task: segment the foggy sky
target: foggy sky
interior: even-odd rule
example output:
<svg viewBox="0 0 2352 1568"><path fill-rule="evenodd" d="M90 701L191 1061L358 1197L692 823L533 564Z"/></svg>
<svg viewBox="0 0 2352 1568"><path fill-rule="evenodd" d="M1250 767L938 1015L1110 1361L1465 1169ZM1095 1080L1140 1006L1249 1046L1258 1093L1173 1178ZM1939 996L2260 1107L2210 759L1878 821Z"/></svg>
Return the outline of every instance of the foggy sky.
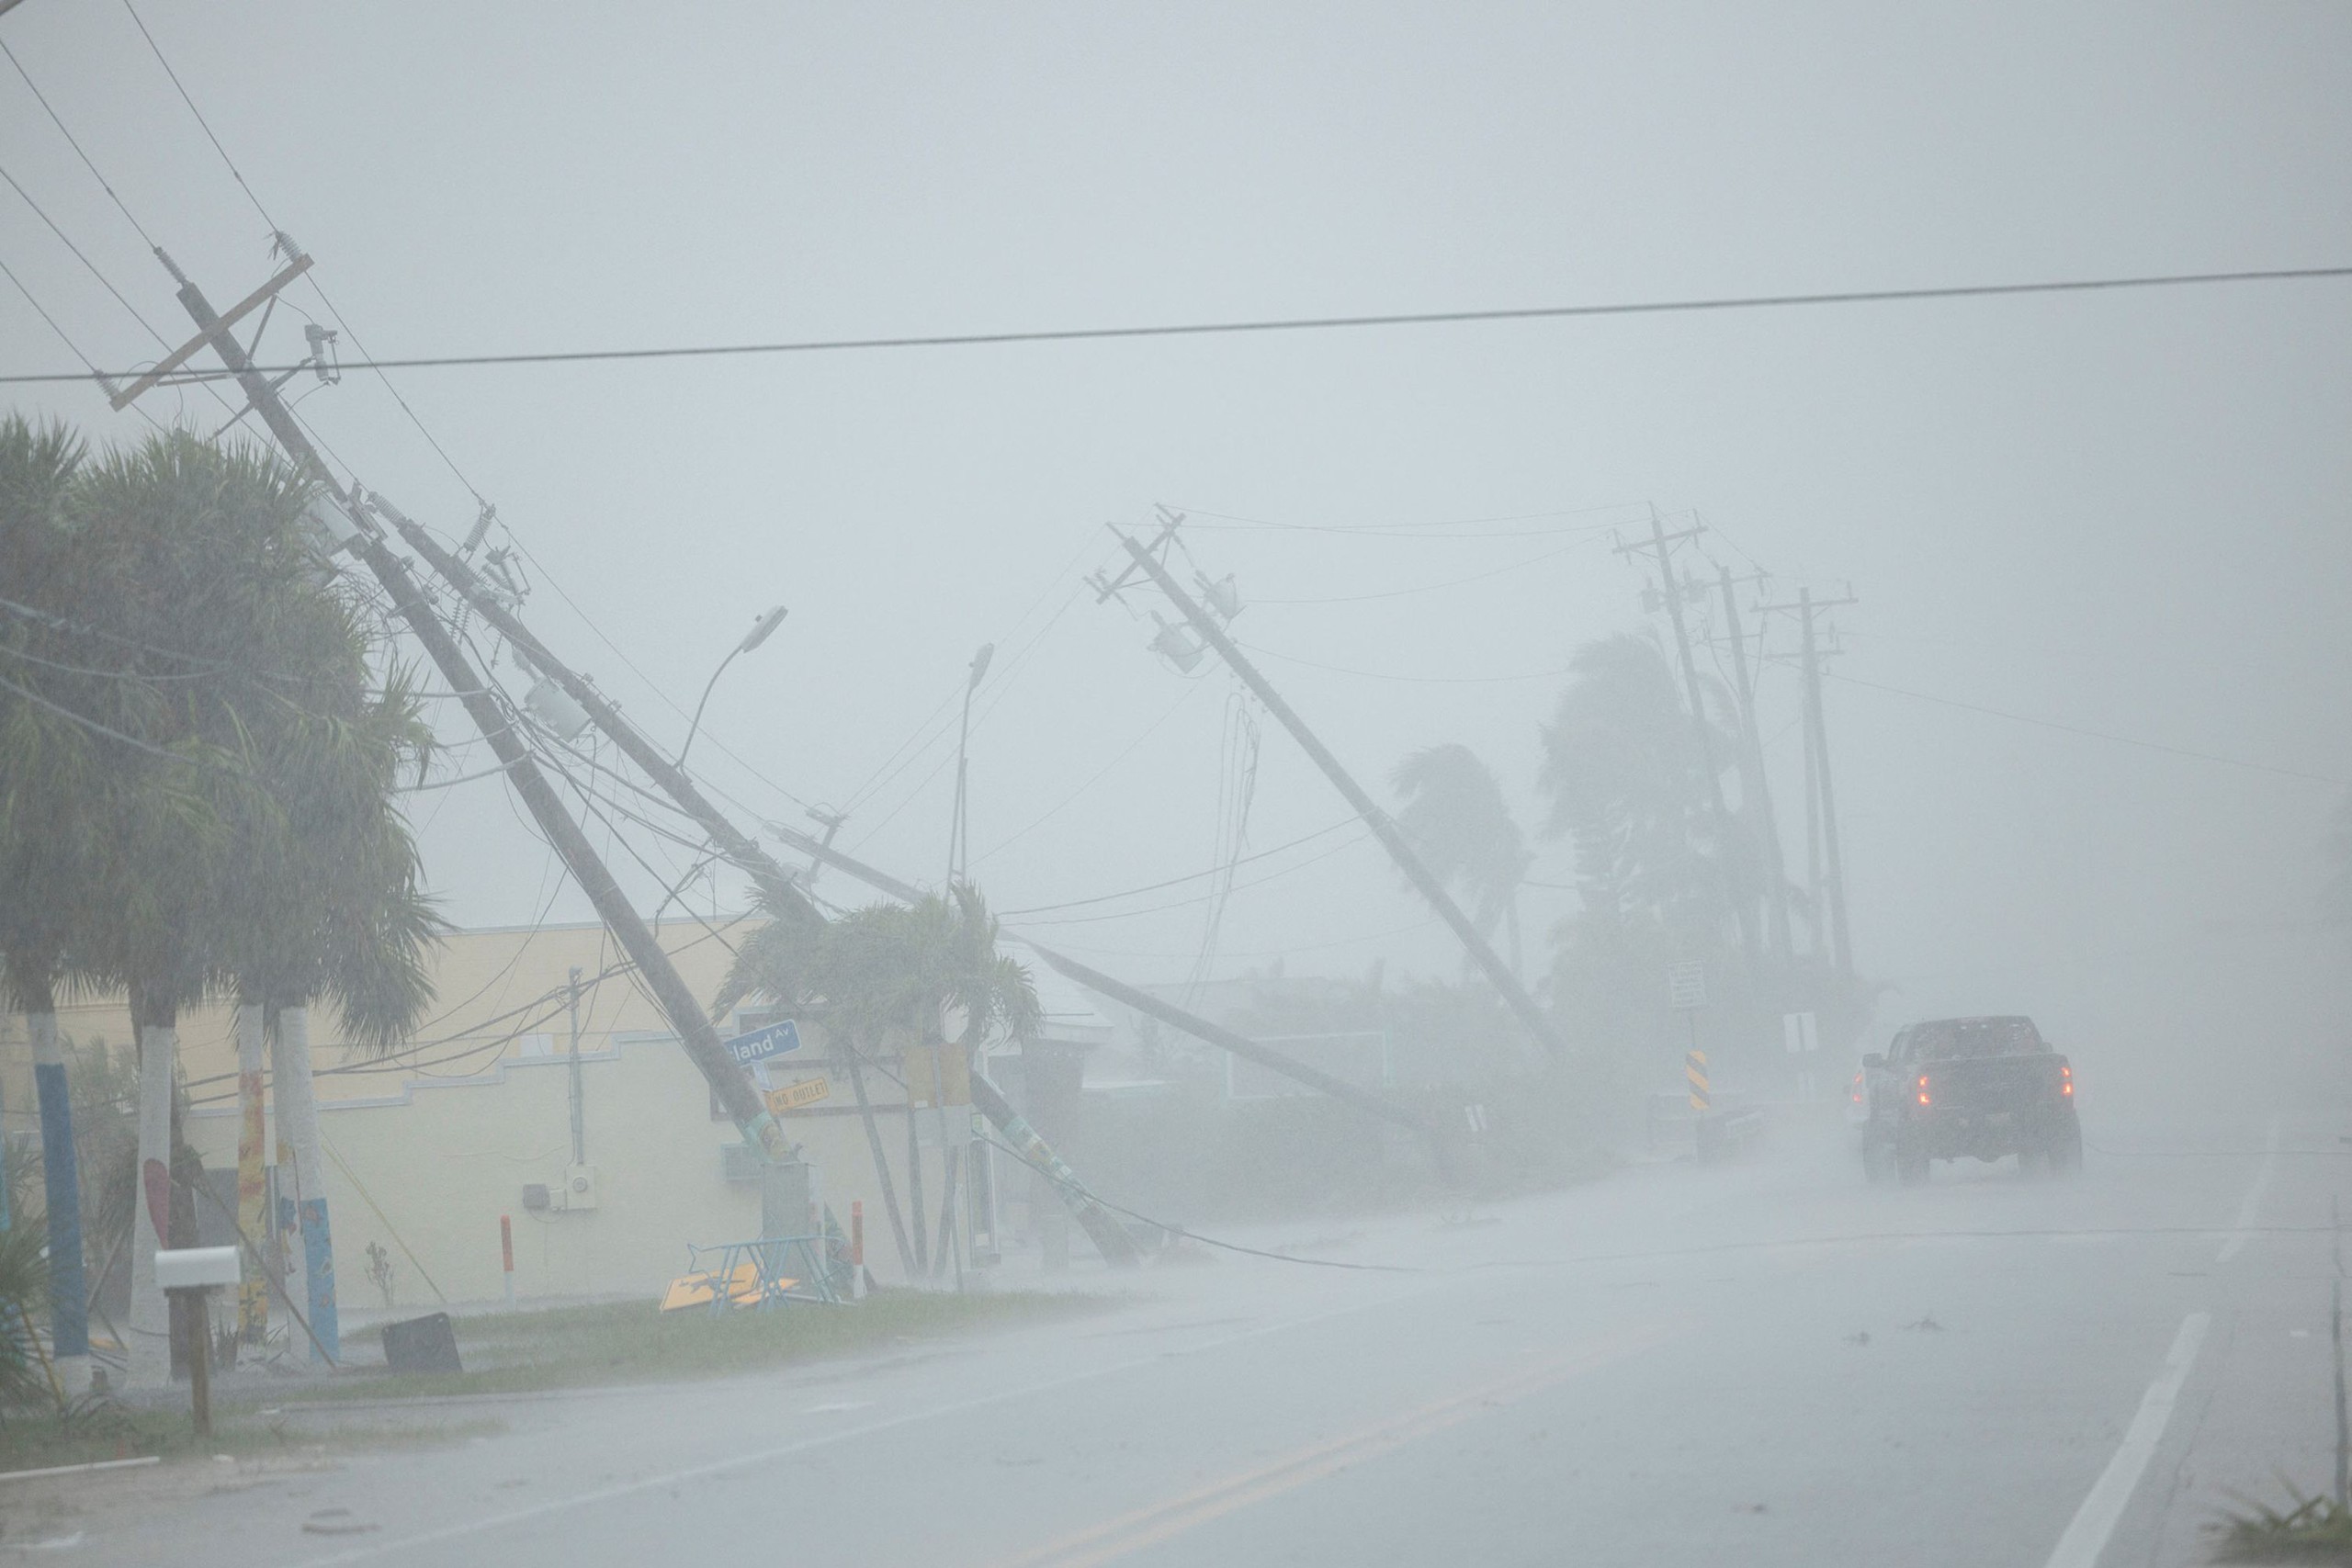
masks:
<svg viewBox="0 0 2352 1568"><path fill-rule="evenodd" d="M1860 598L1835 670L1863 681L2336 778L2352 777L2344 605L2352 582L2352 288L2335 282L1822 310L634 366L408 372L398 384L546 571L526 617L673 745L685 726L581 615L683 706L756 612L782 599L792 618L718 685L707 729L804 801L841 803L958 689L975 645L1000 645L972 740L974 874L1001 908L1080 898L1204 869L1211 861L1224 676L1184 681L1143 650L1150 625L1080 590L1157 502L1195 510L1193 555L1254 601L1236 631L1368 785L1411 748L1459 739L1495 763L1533 828L1539 727L1560 689L1556 671L1580 639L1643 625L1638 578L1596 525L1697 510L1716 559ZM1194 321L2342 264L2352 257L2352 20L2340 6L1900 8L1255 7L317 6L147 1L141 11L247 177L370 346L393 355ZM2040 1010L2061 1040L2106 1030L2309 918L2331 787L2052 732L1838 682L1828 696L1861 968L1899 987L1888 1011ZM140 219L222 306L266 276L267 234L118 6L31 0L0 20L5 37ZM1237 896L1224 928L1229 967L1286 951L1293 971L1452 973L1453 946L1368 842ZM546 903L548 852L490 781L417 800L432 883L462 923L528 922ZM0 70L0 158L167 337L187 335L165 279L14 76ZM473 502L371 377L356 374L300 409L367 485L454 534ZM0 251L80 344L107 367L161 352L10 193L0 193ZM854 811L841 841L900 875L939 877L952 773L938 745ZM1181 976L1199 938L1201 906L1038 931L1136 979ZM1250 840L1262 849L1343 818L1345 807L1270 722ZM14 291L0 295L0 360L23 370L74 365ZM1776 665L1763 693L1784 816L1797 805L1794 675ZM703 740L696 763L757 812L807 826L798 807ZM15 399L124 439L145 428L70 388ZM153 412L211 429L224 415L200 394L158 394ZM1534 888L1530 933L1573 907L1572 893ZM1547 842L1532 876L1569 881L1566 845Z"/></svg>

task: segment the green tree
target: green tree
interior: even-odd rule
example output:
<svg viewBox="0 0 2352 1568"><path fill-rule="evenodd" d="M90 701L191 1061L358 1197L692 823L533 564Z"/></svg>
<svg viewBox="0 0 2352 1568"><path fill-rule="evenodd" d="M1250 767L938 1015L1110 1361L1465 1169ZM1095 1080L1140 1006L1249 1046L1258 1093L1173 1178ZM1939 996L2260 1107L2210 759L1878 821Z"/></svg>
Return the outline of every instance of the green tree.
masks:
<svg viewBox="0 0 2352 1568"><path fill-rule="evenodd" d="M419 890L413 845L393 803L398 773L425 745L415 694L403 675L371 676L368 611L323 570L307 513L314 491L266 453L170 434L80 464L45 514L28 505L12 549L45 559L18 621L56 635L62 651L40 656L41 689L19 686L0 719L7 783L34 823L45 808L69 829L73 855L31 867L35 886L66 914L61 929L11 942L12 966L127 987L139 1035L140 1219L161 1243L168 1234L171 1183L170 1112L177 1010L209 992L235 986L278 1007L281 1031L302 1027L312 997L331 997L369 1043L395 1040L426 1000L421 949L438 928ZM148 1245L134 1245L130 1337L135 1382L159 1377L164 1334ZM302 1193L314 1294L332 1347L331 1256L316 1173ZM0 854L26 841L22 828L0 829ZM307 1100L281 1073L279 1103ZM78 788L75 769L104 781L100 789Z"/></svg>
<svg viewBox="0 0 2352 1568"><path fill-rule="evenodd" d="M1490 937L1498 921L1508 924L1513 971L1522 967L1517 895L1532 858L1494 771L1465 746L1444 743L1410 753L1391 771L1390 784L1406 804L1396 819L1435 876L1469 903L1471 917L1482 937Z"/></svg>
<svg viewBox="0 0 2352 1568"><path fill-rule="evenodd" d="M930 895L911 906L876 904L828 921L811 918L804 901L781 904L762 890L755 907L767 921L743 942L713 1004L714 1016L723 1016L747 999L760 998L823 1026L858 1105L901 1264L911 1278L926 1267L920 1161L910 1110L908 1180L914 1226L911 1240L865 1084L865 1066L910 1049L953 1045L969 1057L994 1032L1018 1038L1035 1030L1042 1013L1027 968L998 951L999 927L978 889L959 884L947 895ZM955 1042L944 1038L951 1021L963 1021Z"/></svg>

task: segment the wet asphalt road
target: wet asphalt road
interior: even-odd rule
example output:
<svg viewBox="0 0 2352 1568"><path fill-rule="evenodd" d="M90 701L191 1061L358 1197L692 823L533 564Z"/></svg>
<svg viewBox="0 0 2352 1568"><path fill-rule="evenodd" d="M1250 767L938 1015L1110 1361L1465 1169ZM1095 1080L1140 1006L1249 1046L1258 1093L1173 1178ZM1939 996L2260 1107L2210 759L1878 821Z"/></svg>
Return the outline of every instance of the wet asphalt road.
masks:
<svg viewBox="0 0 2352 1568"><path fill-rule="evenodd" d="M1833 1137L1787 1137L1758 1165L1638 1167L1584 1189L1480 1209L1243 1232L1255 1243L1326 1242L1315 1256L1417 1271L1342 1270L1238 1258L1145 1274L1136 1299L1097 1317L718 1384L595 1393L435 1409L435 1419L499 1418L507 1430L452 1446L362 1456L324 1473L224 1477L218 1489L118 1509L80 1490L57 1561L255 1568L319 1563L554 1565L773 1560L802 1564L1147 1565L1479 1562L2066 1564L2199 1562L2227 1488L2275 1495L2277 1472L2322 1484L2331 1464L2326 1325L2329 1191L2349 1170L2335 1111L2253 1102L2171 1123L2094 1127L2088 1168L2075 1179L2025 1179L2010 1166L1939 1167L1926 1189L1865 1187ZM365 1533L305 1533L321 1517Z"/></svg>

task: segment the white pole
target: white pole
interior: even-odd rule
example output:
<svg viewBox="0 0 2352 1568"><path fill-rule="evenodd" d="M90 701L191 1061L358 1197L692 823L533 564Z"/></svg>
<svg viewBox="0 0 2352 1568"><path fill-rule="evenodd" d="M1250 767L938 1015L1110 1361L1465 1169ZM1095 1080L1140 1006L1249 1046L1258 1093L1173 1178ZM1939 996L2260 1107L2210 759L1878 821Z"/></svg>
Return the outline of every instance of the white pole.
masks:
<svg viewBox="0 0 2352 1568"><path fill-rule="evenodd" d="M126 1386L136 1389L164 1388L170 1382L169 1308L155 1278L154 1253L168 1243L170 1192L170 1114L176 1042L175 1026L148 1023L139 1028L137 1156L140 1179L134 1201L130 1239L131 1301L128 1325Z"/></svg>
<svg viewBox="0 0 2352 1568"><path fill-rule="evenodd" d="M279 1009L276 1045L276 1091L279 1135L291 1152L308 1320L315 1342L310 1350L313 1360L324 1356L339 1360L339 1337L332 1243L323 1167L313 1090L307 1007L290 1006Z"/></svg>
<svg viewBox="0 0 2352 1568"><path fill-rule="evenodd" d="M269 1223L266 1211L266 1134L264 1090L266 1048L263 1009L258 1004L239 1004L234 1012L234 1034L237 1053L239 1126L236 1218L244 1240L258 1248L266 1239ZM268 1314L268 1283L260 1269L247 1269L240 1287L237 1312L241 1349L257 1354L266 1343Z"/></svg>

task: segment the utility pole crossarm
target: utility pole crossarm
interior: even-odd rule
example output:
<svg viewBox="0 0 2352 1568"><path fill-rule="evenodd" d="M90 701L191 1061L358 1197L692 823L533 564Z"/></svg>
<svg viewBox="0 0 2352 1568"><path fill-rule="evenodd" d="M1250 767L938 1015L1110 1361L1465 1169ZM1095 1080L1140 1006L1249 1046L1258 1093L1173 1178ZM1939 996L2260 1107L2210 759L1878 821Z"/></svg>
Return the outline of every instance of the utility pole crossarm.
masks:
<svg viewBox="0 0 2352 1568"><path fill-rule="evenodd" d="M1555 1061L1565 1057L1565 1045L1543 1010L1421 860L1396 822L1358 784L1234 643L1218 622L1187 593L1150 550L1123 535L1120 541L1134 560L1295 739L1367 824L1414 886L1450 927L1537 1042Z"/></svg>
<svg viewBox="0 0 2352 1568"><path fill-rule="evenodd" d="M110 394L110 405L119 412L170 374L182 367L191 356L226 333L254 309L274 299L281 290L311 267L311 258L303 254L223 315L217 317L211 325L119 391ZM184 287L190 287L175 266L159 250L158 254Z"/></svg>

